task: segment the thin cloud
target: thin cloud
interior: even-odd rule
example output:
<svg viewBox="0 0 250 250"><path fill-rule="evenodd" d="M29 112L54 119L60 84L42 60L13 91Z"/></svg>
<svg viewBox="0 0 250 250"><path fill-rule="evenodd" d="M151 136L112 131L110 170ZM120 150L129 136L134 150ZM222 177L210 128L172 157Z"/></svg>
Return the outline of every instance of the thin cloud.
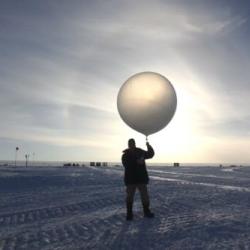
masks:
<svg viewBox="0 0 250 250"><path fill-rule="evenodd" d="M195 143L200 142L206 144L203 152L197 151L203 157L214 135L229 138L232 133L242 139L247 133L238 133L239 129L247 132L250 100L249 87L250 75L249 71L250 63L247 52L249 49L247 28L249 23L249 19L243 4L237 8L233 3L210 1L149 1L112 1L106 2L98 1L69 3L68 1L44 1L40 3L30 1L14 2L5 2L0 11L0 41L1 57L0 102L1 106L0 115L4 118L0 125L0 136L24 141L29 140L37 144L42 143L52 145L82 146L105 145L105 140L110 141L112 155L120 154L120 148L131 132L120 120L116 108L116 96L120 86L128 77L139 71L152 70L167 76L173 83L177 91L178 99L177 117L173 124L180 129L182 123L186 126L182 135L185 139L184 146L193 137ZM185 161L188 154L183 146L182 156ZM178 155L177 145L172 154ZM162 152L161 159L167 159ZM101 156L106 154L100 149Z"/></svg>

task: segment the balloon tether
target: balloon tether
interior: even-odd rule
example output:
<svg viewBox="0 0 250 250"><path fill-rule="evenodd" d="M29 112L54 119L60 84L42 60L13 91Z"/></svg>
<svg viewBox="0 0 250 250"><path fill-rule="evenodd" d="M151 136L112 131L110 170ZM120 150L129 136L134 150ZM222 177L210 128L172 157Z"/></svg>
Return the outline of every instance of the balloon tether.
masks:
<svg viewBox="0 0 250 250"><path fill-rule="evenodd" d="M146 136L146 142L148 142L148 136Z"/></svg>

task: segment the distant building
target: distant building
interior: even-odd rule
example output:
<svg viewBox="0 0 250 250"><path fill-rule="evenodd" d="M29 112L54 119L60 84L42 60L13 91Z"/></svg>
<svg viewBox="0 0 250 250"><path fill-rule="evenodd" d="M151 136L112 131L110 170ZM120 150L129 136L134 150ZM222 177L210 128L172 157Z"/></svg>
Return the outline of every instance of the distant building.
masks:
<svg viewBox="0 0 250 250"><path fill-rule="evenodd" d="M63 166L66 167L70 167L71 165L71 163L64 163Z"/></svg>
<svg viewBox="0 0 250 250"><path fill-rule="evenodd" d="M176 161L173 166L175 167L179 167L180 165L180 163L176 163Z"/></svg>
<svg viewBox="0 0 250 250"><path fill-rule="evenodd" d="M108 166L108 163L106 162L90 162L90 166L94 166L99 167L104 166Z"/></svg>

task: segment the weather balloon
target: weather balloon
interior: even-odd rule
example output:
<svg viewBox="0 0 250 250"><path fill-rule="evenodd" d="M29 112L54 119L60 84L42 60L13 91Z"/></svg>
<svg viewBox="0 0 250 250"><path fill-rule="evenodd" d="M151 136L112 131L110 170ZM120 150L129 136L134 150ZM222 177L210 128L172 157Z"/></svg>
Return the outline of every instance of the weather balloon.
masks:
<svg viewBox="0 0 250 250"><path fill-rule="evenodd" d="M119 114L124 122L133 129L147 136L157 132L164 128L171 120L175 113L177 104L177 97L174 88L168 79L158 73L150 72L143 72L131 76L120 88L117 99L117 106Z"/></svg>

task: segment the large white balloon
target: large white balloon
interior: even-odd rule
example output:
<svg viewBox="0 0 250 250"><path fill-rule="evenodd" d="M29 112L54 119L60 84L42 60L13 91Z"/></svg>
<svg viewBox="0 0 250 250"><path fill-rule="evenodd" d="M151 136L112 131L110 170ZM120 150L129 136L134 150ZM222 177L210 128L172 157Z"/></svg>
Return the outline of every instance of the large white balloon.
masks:
<svg viewBox="0 0 250 250"><path fill-rule="evenodd" d="M143 72L134 75L127 80L122 86L119 91L117 99L117 107L121 117L126 124L135 130L147 136L157 132L165 127L171 120L176 110L177 103L177 99L175 91L169 80L160 74L152 72Z"/></svg>

